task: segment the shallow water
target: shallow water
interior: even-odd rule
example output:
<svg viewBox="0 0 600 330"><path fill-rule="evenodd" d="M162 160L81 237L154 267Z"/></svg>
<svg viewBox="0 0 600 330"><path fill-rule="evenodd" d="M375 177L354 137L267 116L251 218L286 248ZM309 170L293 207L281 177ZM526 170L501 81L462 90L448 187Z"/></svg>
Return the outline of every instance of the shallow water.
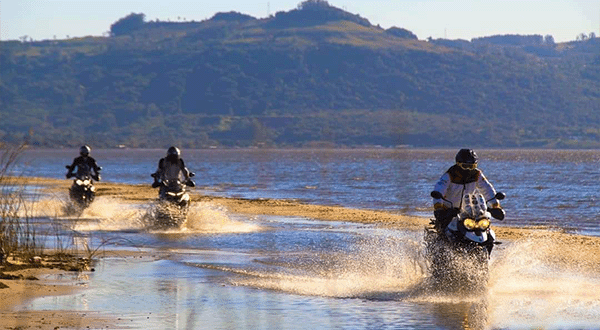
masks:
<svg viewBox="0 0 600 330"><path fill-rule="evenodd" d="M41 197L34 188L31 193L36 199L33 210L42 232L50 233L46 247L89 248L99 260L94 272L79 274L78 283L86 289L74 295L36 299L23 309L91 310L116 315L134 329L309 329L529 329L600 328L600 271L579 268L580 260L569 260L557 265L546 256L563 252L553 244L553 236L496 246L490 265L490 280L482 295L454 294L431 287L423 253L422 232L395 230L375 225L318 221L297 217L246 217L230 213L211 203L194 203L183 229L164 231L148 230L148 212L152 204L125 204L117 198L99 197L80 217L64 214L67 193ZM333 150L329 151L183 150L189 168L196 173L197 190L208 194L254 198L289 198L317 204L331 204L428 216L431 212L429 192L439 177L452 162L454 150ZM540 224L589 235L600 235L596 197L600 151L530 151L492 150L480 152L481 167L497 188L509 196L503 203L508 215L506 224L523 226ZM114 182L147 183L163 150L93 150L93 154L104 168L104 180ZM62 178L65 166L77 152L73 150L32 150L24 154L18 172L23 175ZM144 257L103 257L102 251L115 249L145 251Z"/></svg>
<svg viewBox="0 0 600 330"><path fill-rule="evenodd" d="M432 212L429 193L443 172L454 163L455 150L372 149L364 150L278 150L244 149L216 150L182 150L186 164L196 175L197 191L208 194L249 198L280 198L301 200L309 203L373 209L384 209L413 215L430 216ZM588 235L600 236L600 201L598 197L600 170L600 151L592 150L479 150L480 167L498 191L506 192L507 198L503 203L508 216L503 223L516 226L545 225ZM103 168L103 181L141 184L151 184L150 173L155 171L158 159L164 156L164 150L127 149L123 150L93 150L92 154ZM64 178L64 165L70 163L78 150L28 150L22 157L17 173L29 176Z"/></svg>
<svg viewBox="0 0 600 330"><path fill-rule="evenodd" d="M60 217L64 227L63 235L49 237L69 243L72 238L79 244L98 250L95 271L78 275L78 283L87 289L73 295L37 299L22 308L34 310L40 309L94 311L115 315L133 329L306 329L372 329L531 329L597 328L600 321L600 277L599 272L579 269L577 259L559 266L546 259L547 253L561 253L552 243L552 237L519 241L495 247L490 266L490 280L483 294L457 294L431 287L423 255L422 232L398 230L373 225L339 222L324 222L304 218L265 216L248 217L232 214L210 203L195 204L188 221L181 230L157 231L146 230L145 212L150 205L129 205L114 199L99 198L94 204L103 206L86 210L80 218ZM102 251L113 249L144 251L143 257L102 257Z"/></svg>

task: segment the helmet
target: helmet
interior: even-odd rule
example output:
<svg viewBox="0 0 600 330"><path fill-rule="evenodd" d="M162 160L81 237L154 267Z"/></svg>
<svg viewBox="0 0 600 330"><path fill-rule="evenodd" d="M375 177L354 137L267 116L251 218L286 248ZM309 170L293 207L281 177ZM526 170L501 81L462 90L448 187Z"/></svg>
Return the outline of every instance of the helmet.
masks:
<svg viewBox="0 0 600 330"><path fill-rule="evenodd" d="M172 146L168 149L167 154L167 156L172 156L179 157L180 155L180 150L176 147Z"/></svg>
<svg viewBox="0 0 600 330"><path fill-rule="evenodd" d="M85 146L80 147L80 155L83 156L88 156L91 150L91 148L87 145L83 145Z"/></svg>
<svg viewBox="0 0 600 330"><path fill-rule="evenodd" d="M476 153L471 149L461 149L456 155L455 159L457 164L458 165L462 168L465 169L469 169L471 170L476 168L477 166L478 161L478 157Z"/></svg>

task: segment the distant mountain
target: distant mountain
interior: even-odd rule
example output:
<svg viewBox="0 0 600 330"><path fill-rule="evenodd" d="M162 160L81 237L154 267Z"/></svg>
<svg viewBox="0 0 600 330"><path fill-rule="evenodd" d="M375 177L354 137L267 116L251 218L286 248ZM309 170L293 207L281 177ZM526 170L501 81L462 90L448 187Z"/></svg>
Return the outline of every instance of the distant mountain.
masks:
<svg viewBox="0 0 600 330"><path fill-rule="evenodd" d="M111 37L91 37L56 41L24 42L0 42L0 139L4 142L28 141L39 146L73 146L86 142L98 146L164 147L175 143L183 147L234 146L351 146L376 145L526 147L598 147L600 135L600 38L556 44L550 36L492 36L470 40L420 39L410 31L397 27L382 29L359 16L334 7L321 0L310 0L301 3L296 9L261 19L235 12L220 13L202 22L180 22L146 21L144 14L130 14L111 25Z"/></svg>

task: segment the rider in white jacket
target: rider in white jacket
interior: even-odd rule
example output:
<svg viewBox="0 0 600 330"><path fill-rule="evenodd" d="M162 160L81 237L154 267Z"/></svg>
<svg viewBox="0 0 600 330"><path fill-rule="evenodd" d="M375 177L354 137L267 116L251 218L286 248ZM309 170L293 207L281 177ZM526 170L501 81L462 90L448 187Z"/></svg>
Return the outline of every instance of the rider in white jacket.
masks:
<svg viewBox="0 0 600 330"><path fill-rule="evenodd" d="M452 205L448 202L441 199L434 199L434 214L437 222L443 229L460 210L463 197L465 194L479 192L489 201L489 206L493 208L500 208L500 202L495 198L496 192L494 188L484 175L481 170L477 169L478 162L478 158L475 152L470 149L461 149L456 156L456 164L449 168L435 185L434 190L440 192L446 200L450 201Z"/></svg>

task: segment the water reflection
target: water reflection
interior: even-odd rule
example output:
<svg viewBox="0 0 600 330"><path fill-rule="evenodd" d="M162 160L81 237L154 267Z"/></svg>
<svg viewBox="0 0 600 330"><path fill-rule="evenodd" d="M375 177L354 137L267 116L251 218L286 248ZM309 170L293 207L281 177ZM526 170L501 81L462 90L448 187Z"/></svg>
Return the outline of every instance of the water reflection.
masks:
<svg viewBox="0 0 600 330"><path fill-rule="evenodd" d="M485 329L488 324L488 319L487 302L458 302L456 303L440 303L432 305L435 327L442 329L455 329L476 330Z"/></svg>

